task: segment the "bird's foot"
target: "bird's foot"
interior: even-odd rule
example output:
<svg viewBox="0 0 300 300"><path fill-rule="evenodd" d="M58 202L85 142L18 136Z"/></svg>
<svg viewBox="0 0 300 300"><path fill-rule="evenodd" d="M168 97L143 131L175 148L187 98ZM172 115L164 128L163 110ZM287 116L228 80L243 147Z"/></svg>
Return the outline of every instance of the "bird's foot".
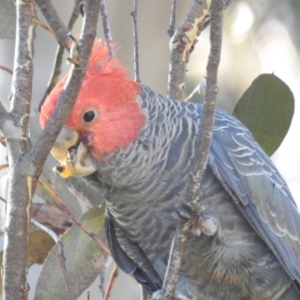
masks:
<svg viewBox="0 0 300 300"><path fill-rule="evenodd" d="M166 296L166 291L165 293L164 289L160 289L162 290L159 290L154 293L153 294L151 300L165 300L167 295ZM195 300L195 298L188 298L180 293L176 291L175 290L175 294L173 298L171 299L176 300Z"/></svg>
<svg viewBox="0 0 300 300"><path fill-rule="evenodd" d="M218 228L218 224L217 220L212 213L200 204L193 202L188 203L184 201L176 205L176 210L173 214L173 217L178 220L193 221L190 230L192 233L198 236L202 233L208 236L212 236L216 233Z"/></svg>

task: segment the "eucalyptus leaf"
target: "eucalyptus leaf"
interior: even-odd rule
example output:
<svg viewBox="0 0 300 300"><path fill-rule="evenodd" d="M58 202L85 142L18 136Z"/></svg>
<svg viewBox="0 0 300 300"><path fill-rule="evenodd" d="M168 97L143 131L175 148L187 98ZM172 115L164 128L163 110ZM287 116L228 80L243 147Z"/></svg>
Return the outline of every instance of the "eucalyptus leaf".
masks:
<svg viewBox="0 0 300 300"><path fill-rule="evenodd" d="M42 264L45 260L50 251L55 243L51 237L45 232L41 230L37 230L29 234L29 240L27 256L27 260L28 264L32 264L34 263L38 264ZM1 251L0 254L0 263L2 266L3 256L3 251ZM2 278L1 276L0 285L0 295L2 295Z"/></svg>
<svg viewBox="0 0 300 300"><path fill-rule="evenodd" d="M255 79L240 99L234 110L233 115L239 119L252 133L254 137L260 145L266 152L270 156L277 150L289 130L294 112L294 96L290 89L283 81L273 74L262 74Z"/></svg>
<svg viewBox="0 0 300 300"><path fill-rule="evenodd" d="M107 255L102 250L99 245L80 229L77 225L73 225L64 235L62 239L66 261L66 268L74 299L75 299L93 282L103 266L106 260ZM43 266L41 274L37 284L36 291L35 300L52 300L56 299L63 300L68 299L66 293L65 284L58 258L58 249L56 245L49 254ZM105 240L104 223L104 207L94 207L84 214L80 221L83 224L91 231L99 236L103 240Z"/></svg>
<svg viewBox="0 0 300 300"><path fill-rule="evenodd" d="M28 263L32 263L43 264L48 254L54 245L55 243L53 239L45 232L41 230L39 230L32 232L29 236L29 244L28 248L27 259Z"/></svg>

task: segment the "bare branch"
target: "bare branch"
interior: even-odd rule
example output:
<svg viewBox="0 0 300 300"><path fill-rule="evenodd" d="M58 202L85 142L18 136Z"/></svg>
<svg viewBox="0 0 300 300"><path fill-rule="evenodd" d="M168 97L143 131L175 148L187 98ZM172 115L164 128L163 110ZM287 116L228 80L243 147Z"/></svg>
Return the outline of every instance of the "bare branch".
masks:
<svg viewBox="0 0 300 300"><path fill-rule="evenodd" d="M197 38L201 32L206 19L210 8L211 0L194 0L192 5L184 21L178 28L172 38L170 42L171 53L170 54L170 65L168 83L168 96L179 100L183 100L186 95L185 87L186 65L189 59L190 54L192 51Z"/></svg>
<svg viewBox="0 0 300 300"><path fill-rule="evenodd" d="M192 180L189 190L189 197L190 201L195 202L199 201L200 190L202 178L206 167L208 158L214 123L214 117L216 105L216 100L218 92L217 81L218 69L221 55L222 37L222 28L224 4L223 0L213 0L211 11L211 20L210 39L211 47L207 65L206 84L206 92L203 109L203 112L201 120L201 130L199 142L199 146L196 151Z"/></svg>
<svg viewBox="0 0 300 300"><path fill-rule="evenodd" d="M201 128L200 132L199 145L196 150L191 179L188 188L188 201L193 204L193 208L195 208L195 215L199 216L199 199L201 183L206 168L213 130L216 101L218 91L217 84L217 76L221 53L222 31L222 22L224 6L223 0L213 0L211 10L211 26L210 35L211 47L207 67L207 87L201 122ZM160 295L156 299L170 300L173 298L179 276L182 258L185 250L187 235L194 220L188 220L187 222L181 221L178 226L173 240L168 264L168 268L165 277L163 288Z"/></svg>
<svg viewBox="0 0 300 300"><path fill-rule="evenodd" d="M5 232L4 265L4 299L27 299L28 289L26 281L27 267L27 242L29 222L29 203L36 186L36 177L40 175L43 164L75 101L80 88L96 34L96 29L99 6L99 0L86 0L86 12L79 47L79 67L72 67L70 79L54 113L37 142L29 152L27 148L26 138L31 92L32 64L33 49L32 42L34 35L34 4L31 0L24 1L18 0L16 4L17 8L17 37L15 63L13 78L13 86L12 109L7 119L3 122L1 130L6 140L10 170L9 193L7 208L6 223L9 229ZM22 127L22 135L20 139L19 127Z"/></svg>
<svg viewBox="0 0 300 300"><path fill-rule="evenodd" d="M100 11L102 19L104 33L106 41L109 51L109 56L110 58L114 58L115 57L115 53L114 49L112 36L108 19L108 15L106 7L105 0L100 0Z"/></svg>
<svg viewBox="0 0 300 300"><path fill-rule="evenodd" d="M36 143L31 149L29 158L37 170L41 171L44 162L51 148L66 120L73 106L74 105L82 83L89 58L96 34L96 27L98 18L99 4L100 0L95 1L87 0L86 3L86 12L84 18L83 28L79 42L79 66L72 66L67 82L60 96L56 109L42 132L38 138Z"/></svg>
<svg viewBox="0 0 300 300"><path fill-rule="evenodd" d="M117 264L115 264L113 271L112 271L108 286L104 297L103 300L109 300L113 286L119 274L119 268Z"/></svg>
<svg viewBox="0 0 300 300"><path fill-rule="evenodd" d="M13 73L14 72L10 69L4 66L1 66L0 64L0 69L1 69L12 75Z"/></svg>
<svg viewBox="0 0 300 300"><path fill-rule="evenodd" d="M173 238L169 257L168 262L167 269L165 274L162 292L157 300L172 300L175 293L177 283L179 278L182 259L185 251L188 233L192 222L190 221L182 221L177 227L176 231Z"/></svg>
<svg viewBox="0 0 300 300"><path fill-rule="evenodd" d="M64 51L64 47L60 44L58 47L55 59L53 70L45 93L39 104L38 110L40 111L43 104L46 98L50 93L54 87L57 83L60 75L61 73L61 69L63 58ZM67 27L70 32L71 32L78 18L79 14L79 4L82 0L76 0L74 4L73 10L70 17Z"/></svg>
<svg viewBox="0 0 300 300"><path fill-rule="evenodd" d="M61 241L60 241L56 244L60 246L58 246L59 251L58 252L58 258L63 275L66 288L68 299L69 300L73 300L74 298L72 294L73 294L70 282L68 277L66 268L65 259L63 252L60 252L63 250L63 246Z"/></svg>
<svg viewBox="0 0 300 300"><path fill-rule="evenodd" d="M69 31L68 29L60 18L52 4L50 0L35 0L36 4L38 5L40 9L47 21L50 26L55 33L58 39L63 46L68 50L71 48L72 44L72 40L68 37Z"/></svg>
<svg viewBox="0 0 300 300"><path fill-rule="evenodd" d="M35 17L35 24L40 27L42 28L50 34L56 39L57 39L57 37L54 31L48 26L39 19L37 15Z"/></svg>
<svg viewBox="0 0 300 300"><path fill-rule="evenodd" d="M138 33L137 20L138 4L138 0L134 0L134 9L131 13L131 15L133 19L133 27L134 45L134 64L135 76L135 80L136 82L140 82L139 67L139 58L138 39Z"/></svg>
<svg viewBox="0 0 300 300"><path fill-rule="evenodd" d="M15 58L12 85L11 113L6 114L6 119L1 122L1 129L6 140L10 174L8 196L8 201L6 215L6 224L4 249L3 268L3 295L4 299L27 299L28 292L28 288L26 280L27 270L27 256L29 221L29 209L31 194L31 179L23 175L18 164L21 156L28 148L27 141L28 124L31 98L32 76L33 68L32 64L33 50L33 39L35 34L34 19L34 3L30 0L24 1L16 0L17 18L16 41Z"/></svg>
<svg viewBox="0 0 300 300"><path fill-rule="evenodd" d="M7 202L4 198L0 196L0 200L6 204L7 204Z"/></svg>
<svg viewBox="0 0 300 300"><path fill-rule="evenodd" d="M177 4L177 0L172 0L171 13L170 19L170 23L169 28L167 32L170 38L172 38L175 32L176 16Z"/></svg>

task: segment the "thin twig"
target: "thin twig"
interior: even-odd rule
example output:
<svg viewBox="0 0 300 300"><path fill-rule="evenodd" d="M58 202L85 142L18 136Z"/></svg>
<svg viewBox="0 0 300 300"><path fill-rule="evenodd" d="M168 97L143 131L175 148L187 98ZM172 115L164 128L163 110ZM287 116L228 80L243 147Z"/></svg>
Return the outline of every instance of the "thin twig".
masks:
<svg viewBox="0 0 300 300"><path fill-rule="evenodd" d="M138 8L138 0L134 0L134 9L131 13L132 19L133 17L133 27L134 45L134 62L135 80L136 82L140 82L139 65L139 61L138 34L137 18Z"/></svg>
<svg viewBox="0 0 300 300"><path fill-rule="evenodd" d="M58 259L60 264L64 279L64 281L66 288L67 292L68 300L73 300L74 298L72 294L73 294L72 289L70 287L71 285L68 277L66 268L65 263L65 258L62 253L59 252L58 255Z"/></svg>
<svg viewBox="0 0 300 300"><path fill-rule="evenodd" d="M83 80L93 44L96 36L96 30L99 8L99 0L86 0L86 12L84 17L83 28L79 43L79 67L73 65L69 74L69 78L66 83L65 87L60 95L58 103L52 115L44 129L31 149L29 157L25 157L30 161L31 161L37 170L41 170L44 162L47 157L50 150L69 114L75 102Z"/></svg>
<svg viewBox="0 0 300 300"><path fill-rule="evenodd" d="M39 178L39 182L44 188L55 200L59 205L61 208L80 228L82 230L90 237L96 242L97 242L104 252L111 256L111 252L110 251L102 240L94 233L88 230L72 213L69 209L57 195L56 193L52 191L50 187L43 181L40 179Z"/></svg>
<svg viewBox="0 0 300 300"><path fill-rule="evenodd" d="M218 92L217 81L218 69L221 55L222 37L222 28L224 4L223 0L212 0L211 17L210 40L211 47L207 65L206 84L206 92L203 109L203 112L201 120L201 129L199 141L199 146L196 151L195 156L195 162L193 165L193 175L189 190L189 198L191 202L195 202L199 201L201 183L207 163L214 124L214 117L216 105L216 100Z"/></svg>
<svg viewBox="0 0 300 300"><path fill-rule="evenodd" d="M46 91L44 95L39 104L38 110L40 111L43 104L46 98L50 93L54 87L57 83L60 75L61 73L61 68L63 60L64 49L63 45L59 44L56 54L54 64L53 70L48 83ZM70 17L67 27L70 32L71 32L78 18L79 14L79 3L83 0L76 0L74 4L73 10Z"/></svg>
<svg viewBox="0 0 300 300"><path fill-rule="evenodd" d="M6 204L7 204L7 202L4 198L0 196L0 200Z"/></svg>
<svg viewBox="0 0 300 300"><path fill-rule="evenodd" d="M118 277L119 273L119 268L117 264L115 264L113 271L110 278L108 287L107 287L105 295L103 299L104 300L109 300L113 286L117 277Z"/></svg>
<svg viewBox="0 0 300 300"><path fill-rule="evenodd" d="M4 66L0 65L0 69L1 69L12 75L13 73L14 72L10 69Z"/></svg>
<svg viewBox="0 0 300 300"><path fill-rule="evenodd" d="M170 23L169 28L167 32L170 38L172 38L175 32L176 17L177 5L177 0L172 0L171 13L170 19Z"/></svg>
<svg viewBox="0 0 300 300"><path fill-rule="evenodd" d="M72 40L68 37L69 31L57 13L50 0L35 0L36 3L39 7L41 11L51 28L55 33L58 39L63 46L68 50L71 48L72 44Z"/></svg>
<svg viewBox="0 0 300 300"><path fill-rule="evenodd" d="M113 43L112 35L108 19L108 15L106 7L105 0L100 0L100 11L102 19L103 28L107 46L108 46L109 54L110 59L115 57L115 53Z"/></svg>
<svg viewBox="0 0 300 300"><path fill-rule="evenodd" d="M195 214L199 216L199 198L202 179L206 168L209 152L213 129L216 100L218 91L217 84L217 80L218 68L220 60L222 35L222 22L224 6L223 0L213 0L211 10L211 24L210 35L211 47L207 67L207 86L200 131L199 145L196 150L191 179L188 188L188 201L195 204ZM170 300L173 298L175 291L177 282L179 277L181 264L185 249L188 232L194 220L189 220L186 222L183 221L178 224L173 240L166 274L162 291L159 299Z"/></svg>
<svg viewBox="0 0 300 300"><path fill-rule="evenodd" d="M3 164L5 165L0 165L0 171L6 168L8 168L8 164Z"/></svg>
<svg viewBox="0 0 300 300"><path fill-rule="evenodd" d="M203 78L203 79L194 89L184 100L184 102L188 102L194 95L197 91L200 95L202 89L204 89L206 85L206 78Z"/></svg>
<svg viewBox="0 0 300 300"><path fill-rule="evenodd" d="M168 83L168 96L175 99L182 100L186 97L186 90L185 86L186 78L186 65L189 60L189 56L193 49L196 42L196 39L202 31L207 17L209 13L211 2L211 0L193 0L191 7L183 23L178 27L170 41L170 63Z"/></svg>
<svg viewBox="0 0 300 300"><path fill-rule="evenodd" d="M104 285L105 281L105 272L107 268L106 269L106 264L103 264L99 272L99 286L98 284L101 299L104 299L105 291Z"/></svg>
<svg viewBox="0 0 300 300"><path fill-rule="evenodd" d="M162 294L159 299L168 300L172 300L175 293L177 283L179 278L182 259L185 251L188 233L189 232L192 221L182 221L178 225L173 238L169 257L168 262L167 268L164 279Z"/></svg>
<svg viewBox="0 0 300 300"><path fill-rule="evenodd" d="M37 15L36 14L35 21L36 25L40 26L42 28L52 35L56 40L57 38L57 37L55 33L51 28L41 21L39 19Z"/></svg>
<svg viewBox="0 0 300 300"><path fill-rule="evenodd" d="M31 219L31 223L39 228L48 234L55 242L57 245L60 241L60 239L56 233L52 230L46 226L36 220L32 218ZM61 252L63 252L63 250L58 250ZM59 247L60 249L60 246Z"/></svg>

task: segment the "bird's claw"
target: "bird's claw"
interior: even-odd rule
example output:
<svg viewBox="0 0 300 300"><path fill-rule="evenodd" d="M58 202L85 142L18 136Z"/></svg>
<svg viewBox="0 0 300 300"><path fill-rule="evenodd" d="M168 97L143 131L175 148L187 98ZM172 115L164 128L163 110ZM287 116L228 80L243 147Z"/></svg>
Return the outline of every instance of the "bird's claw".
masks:
<svg viewBox="0 0 300 300"><path fill-rule="evenodd" d="M201 210L198 204L196 204L193 202L186 202L184 201L177 204L176 203L175 209L176 209L174 213L173 212L173 217L178 220L182 221L183 220L187 221L190 220L195 221L198 219L199 215L199 211L201 211Z"/></svg>
<svg viewBox="0 0 300 300"><path fill-rule="evenodd" d="M193 202L182 202L176 205L176 209L172 216L179 221L185 220L183 221L193 221L190 230L192 234L199 236L202 231L205 235L210 236L214 235L217 231L218 227L218 223L216 218L200 204Z"/></svg>

